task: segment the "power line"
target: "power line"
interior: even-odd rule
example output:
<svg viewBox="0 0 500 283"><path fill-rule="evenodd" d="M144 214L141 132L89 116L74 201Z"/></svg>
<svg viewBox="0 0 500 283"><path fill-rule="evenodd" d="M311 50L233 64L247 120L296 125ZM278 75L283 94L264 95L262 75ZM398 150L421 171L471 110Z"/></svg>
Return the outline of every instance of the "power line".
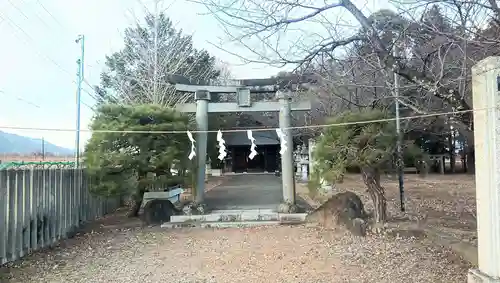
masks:
<svg viewBox="0 0 500 283"><path fill-rule="evenodd" d="M40 0L36 0L36 1L49 16L57 23L62 30L69 35L70 34L68 30L57 18L53 13L51 13L47 7L43 5ZM84 89L83 88L84 93L85 91L89 96L95 100L99 100L96 96L92 94L88 91ZM94 90L94 87L84 78L83 77L83 82L93 90ZM86 66L90 66L91 65L85 64Z"/></svg>
<svg viewBox="0 0 500 283"><path fill-rule="evenodd" d="M23 28L22 28L14 22L8 17L0 13L0 19L2 19L8 22L15 27L22 33L30 40L34 46L36 42ZM70 72L65 69L53 59L45 54L41 53L38 49L36 49L37 53L41 56L44 57L66 74L69 76L73 76Z"/></svg>
<svg viewBox="0 0 500 283"><path fill-rule="evenodd" d="M86 93L92 98L96 101L99 101L98 97L91 93L89 90L82 88L82 91Z"/></svg>
<svg viewBox="0 0 500 283"><path fill-rule="evenodd" d="M0 90L0 93L2 93L6 95L12 96L18 100L22 102L26 103L37 108L42 108L41 106L35 103L25 99L19 96L14 95L6 93L5 91ZM94 112L95 112L95 109L87 103L86 102L82 102L83 105L87 107Z"/></svg>
<svg viewBox="0 0 500 283"><path fill-rule="evenodd" d="M65 31L67 31L67 29L61 23L47 8L38 0L36 0L36 1L49 16L59 25L59 27Z"/></svg>
<svg viewBox="0 0 500 283"><path fill-rule="evenodd" d="M35 41L27 32L5 15L3 17L0 13L0 18L7 21L14 26L23 33L24 33L27 38L34 43ZM70 72L65 69L55 61L55 60L48 56L39 52L38 53L50 61L65 73L71 76ZM45 11L47 13L55 20L65 32L67 31L64 27L50 11L38 0L37 1L38 3ZM20 9L9 0L8 0L11 5L17 10L27 19L29 19L29 17ZM84 90L90 97L96 100L98 99L88 91ZM37 15L36 15L41 22L47 27L49 26ZM86 104L83 104L92 110L93 110L93 108ZM93 88L86 80L85 81L86 84ZM73 82L75 82L74 79Z"/></svg>
<svg viewBox="0 0 500 283"><path fill-rule="evenodd" d="M26 14L13 3L12 2L11 0L7 0L7 2L17 10L21 15L27 19L29 19Z"/></svg>
<svg viewBox="0 0 500 283"><path fill-rule="evenodd" d="M96 111L94 108L85 102L83 101L81 101L81 105L82 104L87 107L94 112Z"/></svg>
<svg viewBox="0 0 500 283"><path fill-rule="evenodd" d="M39 105L32 102L21 97L14 95L8 94L4 91L0 90L0 93L7 94L5 95L10 95L17 99L18 100L31 105L37 108L42 108Z"/></svg>
<svg viewBox="0 0 500 283"><path fill-rule="evenodd" d="M8 0L8 1L10 4L12 6L24 17L28 20L29 20L29 18L20 8L15 5L14 4L11 0ZM35 11L34 15L38 18L40 22L42 22L45 27L49 29L51 28L49 26Z"/></svg>
<svg viewBox="0 0 500 283"><path fill-rule="evenodd" d="M387 122L396 121L396 118L384 118L386 119L366 120L362 121L315 125L299 126L284 128L280 129L287 130L305 129L324 128L365 124ZM476 109L433 113L417 115L403 117L399 117L399 120L409 120L434 117L441 116L445 116L457 114L462 114L495 109L499 109L496 107L489 107ZM83 132L98 133L129 133L134 134L175 134L186 133L186 130L182 131L150 131L128 130L89 130L79 130ZM74 132L76 129L52 128L19 127L13 126L0 126L0 129L20 130L41 131L70 132ZM276 127L262 127L260 128L230 129L222 130L219 131L227 133L236 132L246 132L250 130L254 132L268 131L272 131L276 129ZM188 130L192 133L216 133L220 130L197 131L199 130Z"/></svg>

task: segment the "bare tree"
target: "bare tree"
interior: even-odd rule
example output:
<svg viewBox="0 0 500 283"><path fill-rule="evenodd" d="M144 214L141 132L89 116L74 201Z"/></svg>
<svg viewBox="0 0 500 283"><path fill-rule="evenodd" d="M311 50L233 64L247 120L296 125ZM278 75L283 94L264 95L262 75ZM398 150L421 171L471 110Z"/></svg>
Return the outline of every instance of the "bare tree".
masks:
<svg viewBox="0 0 500 283"><path fill-rule="evenodd" d="M494 43L499 42L494 32L485 33L486 23L490 20L490 31L499 26L500 10L494 0L462 1L451 0L404 3L393 2L396 12L383 10L366 17L362 8L357 6L350 0L343 0L333 3L291 0L264 0L260 1L246 0L235 1L219 0L205 0L204 4L225 27L228 38L248 48L254 56L245 60L271 64L293 64L299 68L317 68L324 79L323 93L334 94L331 102L343 104L348 107L366 107L374 103L386 103L391 95L391 82L389 78L395 71L402 79L403 97L402 102L413 111L421 114L471 110L470 66L485 55L481 48L495 49ZM471 149L474 143L473 135L472 112L439 117L440 122L459 131ZM403 55L395 56L393 50L395 41L402 50ZM345 16L352 18L356 24L344 21ZM473 163L473 151L469 150L469 161ZM344 86L343 90L335 89L338 84ZM433 6L447 11L439 13ZM332 109L339 106L329 106L325 109ZM341 17L334 13L344 13Z"/></svg>

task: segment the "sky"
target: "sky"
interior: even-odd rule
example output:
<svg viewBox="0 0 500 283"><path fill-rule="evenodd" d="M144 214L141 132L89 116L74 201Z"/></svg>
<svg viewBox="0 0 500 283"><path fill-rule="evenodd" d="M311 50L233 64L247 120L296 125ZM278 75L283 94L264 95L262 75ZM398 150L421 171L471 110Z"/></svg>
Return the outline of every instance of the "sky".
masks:
<svg viewBox="0 0 500 283"><path fill-rule="evenodd" d="M99 75L103 68L104 56L118 50L123 46L123 31L134 24L137 19L142 20L146 12L146 8L153 12L154 0L2 0L0 5L0 131L8 132L36 138L42 138L51 143L68 148L75 148L75 131L40 131L33 128L65 129L70 130L75 129L76 121L76 80L77 66L76 61L80 55L80 45L75 42L78 34L85 34L85 54L84 73L86 81L92 85L99 84ZM224 33L218 21L202 5L183 0L162 0L161 6L179 29L183 30L186 34L192 34L195 47L205 49L228 65L234 78L262 78L274 75L280 70L267 65L247 64L243 65L240 59L210 44L218 42L217 37L224 37ZM93 91L84 83L82 95L81 118L81 130L88 129L93 113L91 108L95 101L88 93ZM382 6L382 0L367 2L360 0L357 3L370 11L376 10ZM231 50L247 58L249 51L242 47L231 47ZM81 150L92 133L81 131ZM31 128L28 130L7 129L8 127Z"/></svg>

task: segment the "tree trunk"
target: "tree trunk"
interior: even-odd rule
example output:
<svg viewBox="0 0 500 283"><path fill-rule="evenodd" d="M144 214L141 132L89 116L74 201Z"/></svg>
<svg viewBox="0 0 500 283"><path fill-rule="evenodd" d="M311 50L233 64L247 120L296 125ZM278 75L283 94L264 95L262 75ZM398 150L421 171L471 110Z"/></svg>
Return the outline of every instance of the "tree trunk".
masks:
<svg viewBox="0 0 500 283"><path fill-rule="evenodd" d="M146 191L146 187L143 181L147 176L147 172L138 172L138 185L137 190L133 196L132 201L133 202L127 215L130 218L139 216L139 212L141 207L144 194Z"/></svg>
<svg viewBox="0 0 500 283"><path fill-rule="evenodd" d="M374 213L375 223L382 224L386 221L387 217L387 207L385 194L385 190L380 184L380 172L376 169L368 167L361 168L362 172L363 180L366 186L374 204Z"/></svg>
<svg viewBox="0 0 500 283"><path fill-rule="evenodd" d="M144 194L147 191L144 189L138 189L138 190L134 195L132 199L132 203L133 202L128 213L127 212L127 216L131 218L140 216L139 215L139 213L142 203L142 201Z"/></svg>

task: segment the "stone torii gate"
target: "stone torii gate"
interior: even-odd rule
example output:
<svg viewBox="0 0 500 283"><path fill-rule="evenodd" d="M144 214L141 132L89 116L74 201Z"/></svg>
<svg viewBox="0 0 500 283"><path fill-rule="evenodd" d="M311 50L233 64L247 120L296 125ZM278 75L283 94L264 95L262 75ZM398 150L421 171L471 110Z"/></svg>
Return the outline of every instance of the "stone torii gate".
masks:
<svg viewBox="0 0 500 283"><path fill-rule="evenodd" d="M205 174L207 157L207 147L208 113L247 112L266 112L279 111L279 127L282 128L286 136L286 141L289 149L281 156L283 200L285 204L295 204L295 184L293 168L293 141L290 129L288 129L291 125L291 111L308 111L312 108L310 101L291 102L291 91L279 90L276 93L277 102L266 101L266 102L251 101L251 92L270 92L270 90L254 89L253 86L276 85L276 79L263 79L259 80L252 80L252 86L211 86L180 84L176 84L176 91L195 93L195 103L178 104L177 110L186 113L196 113L196 122L198 131L205 131L196 133L196 155L198 166L195 203L200 204L204 204L205 198ZM226 102L216 103L210 102L211 98L211 93L237 93L237 102ZM244 85L246 81L241 81Z"/></svg>

